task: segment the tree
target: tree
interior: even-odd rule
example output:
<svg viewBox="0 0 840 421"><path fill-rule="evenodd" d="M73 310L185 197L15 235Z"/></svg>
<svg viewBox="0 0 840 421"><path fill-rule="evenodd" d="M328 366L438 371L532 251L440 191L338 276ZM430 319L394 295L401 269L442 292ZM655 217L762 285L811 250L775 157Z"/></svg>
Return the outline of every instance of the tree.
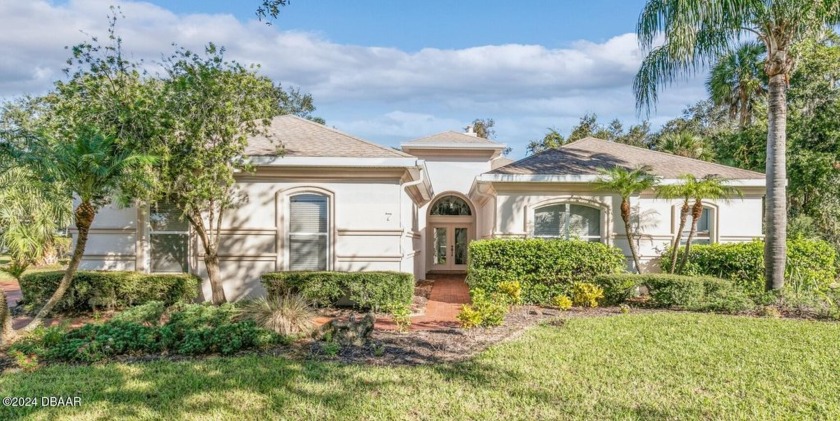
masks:
<svg viewBox="0 0 840 421"><path fill-rule="evenodd" d="M704 140L700 137L687 132L681 133L668 133L660 137L656 146L657 150L674 154L679 156L710 161L712 157L711 150L705 144Z"/></svg>
<svg viewBox="0 0 840 421"><path fill-rule="evenodd" d="M542 139L530 141L528 145L527 144L526 154L531 155L550 149L555 149L567 143L564 137L560 134L558 130L554 128L548 128L548 131Z"/></svg>
<svg viewBox="0 0 840 421"><path fill-rule="evenodd" d="M738 118L739 126L743 128L751 124L753 111L757 102L764 98L766 91L765 83L762 79L765 49L763 44L756 42L748 42L741 45L737 50L728 52L717 59L706 82L706 86L715 105L728 106L730 119L734 120Z"/></svg>
<svg viewBox="0 0 840 421"><path fill-rule="evenodd" d="M786 131L787 118L786 91L795 62L790 48L804 38L840 21L840 3L835 0L780 0L771 2L718 0L692 0L681 2L649 0L641 13L637 26L639 42L646 56L634 81L634 89L638 109L649 111L657 99L659 87L670 83L679 77L693 73L699 66L708 65L717 57L731 50L732 45L744 38L754 36L765 46L768 55L763 68L768 81L768 121L766 178L767 183L766 209L765 276L767 290L778 290L783 287L785 274L787 209L786 198Z"/></svg>
<svg viewBox="0 0 840 421"><path fill-rule="evenodd" d="M259 20L270 18L276 19L279 15L280 11L280 8L289 4L291 0L262 0L262 1L256 10L256 15ZM269 21L265 23L270 24Z"/></svg>
<svg viewBox="0 0 840 421"><path fill-rule="evenodd" d="M712 176L708 176L698 180L690 180L686 177L686 191L690 192L695 201L692 207L691 214L691 227L686 242L685 248L676 273L682 273L689 256L691 244L696 234L698 224L703 212L703 200L721 200L728 201L730 197L735 195L742 196L740 190L729 185L727 181L718 177Z"/></svg>
<svg viewBox="0 0 840 421"><path fill-rule="evenodd" d="M697 179L691 175L682 175L678 178L682 181L677 184L670 184L657 186L656 193L658 198L671 199L682 199L679 224L677 232L671 248L671 260L669 273L674 273L676 269L678 250L681 242L682 234L685 228L691 209L690 204L690 200L694 195L695 187L697 184Z"/></svg>
<svg viewBox="0 0 840 421"><path fill-rule="evenodd" d="M607 169L599 169L601 175L596 182L597 189L606 190L617 192L622 199L620 207L621 215L624 225L631 253L635 266L636 272L641 273L641 268L636 245L633 239L633 231L631 228L632 217L631 212L632 207L630 202L631 196L636 195L655 186L658 181L656 177L649 173L649 167L641 167L630 170L622 167L615 167Z"/></svg>
<svg viewBox="0 0 840 421"><path fill-rule="evenodd" d="M276 115L294 115L321 124L326 124L325 119L311 115L316 109L312 95L308 93L304 93L298 88L283 89L281 85L277 84L275 90L277 97L277 106Z"/></svg>
<svg viewBox="0 0 840 421"><path fill-rule="evenodd" d="M154 160L150 157L136 154L132 151L122 148L116 138L98 133L95 128L84 128L71 138L55 138L41 134L25 134L25 148L10 147L10 154L17 163L39 177L39 182L46 184L54 183L63 186L68 195L74 197L78 203L73 210L74 222L78 232L70 261L57 289L24 330L29 331L39 326L69 288L84 254L90 228L99 209L112 202L115 197L119 197L124 186L141 184L146 177L142 170L147 170ZM123 196L122 204L128 199Z"/></svg>
<svg viewBox="0 0 840 421"><path fill-rule="evenodd" d="M226 301L220 273L218 250L222 223L227 211L237 206L247 199L236 186L235 173L253 171L253 166L244 156L248 136L260 133L261 129L276 112L276 90L271 80L256 74L255 69L224 59L224 49L209 44L203 56L181 48L165 62L167 74L163 84L160 106L165 109L169 122L168 133L157 142L149 146L148 153L161 157L159 168L161 187L156 199L175 206L189 222L202 246L204 260L211 286L213 303L220 304Z"/></svg>

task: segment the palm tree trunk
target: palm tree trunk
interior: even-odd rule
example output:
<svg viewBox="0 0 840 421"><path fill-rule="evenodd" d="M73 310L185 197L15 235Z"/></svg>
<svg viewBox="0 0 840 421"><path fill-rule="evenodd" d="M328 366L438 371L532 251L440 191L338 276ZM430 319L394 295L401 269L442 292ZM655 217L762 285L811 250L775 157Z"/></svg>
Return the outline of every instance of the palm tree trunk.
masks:
<svg viewBox="0 0 840 421"><path fill-rule="evenodd" d="M5 291L0 288L0 300L3 300L0 304L0 329L0 348L4 348L8 344L13 341L16 335L12 323L12 318Z"/></svg>
<svg viewBox="0 0 840 421"><path fill-rule="evenodd" d="M78 238L70 262L58 287L46 304L41 308L33 319L23 329L23 331L32 331L43 323L43 319L48 315L54 307L62 298L71 285L73 278L77 271L83 256L88 238L89 230L96 214L96 209L90 202L84 201L75 209L75 224L78 230Z"/></svg>
<svg viewBox="0 0 840 421"><path fill-rule="evenodd" d="M628 198L622 198L621 209L621 215L623 220L628 241L635 268L637 273L641 273L641 269L635 242L632 234L631 223L631 212L629 200Z"/></svg>
<svg viewBox="0 0 840 421"><path fill-rule="evenodd" d="M682 233L686 224L690 209L689 205L688 200L685 200L681 208L680 215L680 219L679 226L672 248L670 271L671 274L675 272L678 256L678 250L682 236Z"/></svg>
<svg viewBox="0 0 840 421"><path fill-rule="evenodd" d="M780 290L784 285L784 279L786 259L786 238L787 218L786 185L786 81L783 72L770 77L768 93L768 125L766 171L766 184L767 190L765 204L765 248L764 253L766 290Z"/></svg>
<svg viewBox="0 0 840 421"><path fill-rule="evenodd" d="M684 253L681 259L677 273L681 274L689 258L690 247L697 230L697 226L702 215L703 208L701 200L696 200L692 210L692 217L691 228L687 240Z"/></svg>

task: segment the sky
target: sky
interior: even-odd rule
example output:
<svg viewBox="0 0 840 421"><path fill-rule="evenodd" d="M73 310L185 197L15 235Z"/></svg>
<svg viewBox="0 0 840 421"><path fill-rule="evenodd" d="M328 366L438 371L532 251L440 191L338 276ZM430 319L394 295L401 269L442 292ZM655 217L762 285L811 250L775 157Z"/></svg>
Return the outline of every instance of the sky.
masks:
<svg viewBox="0 0 840 421"><path fill-rule="evenodd" d="M639 123L631 86L642 56L633 30L644 0L537 1L453 0L402 1L370 0L293 0L270 25L256 20L255 11L261 0L0 0L0 99L47 92L54 81L62 78L68 52L64 48L105 32L110 5L119 5L125 17L117 25L129 56L153 63L172 51L172 43L195 49L211 42L226 47L229 59L260 65L259 72L286 86L294 86L313 95L319 116L339 130L392 147L408 140L447 130L462 131L474 118L494 118L497 141L512 147L511 158L523 158L528 141L541 138L550 127L566 134L585 113L596 113L604 123L617 117L626 125ZM705 97L702 75L666 88L650 120L654 128L680 114L685 107Z"/></svg>

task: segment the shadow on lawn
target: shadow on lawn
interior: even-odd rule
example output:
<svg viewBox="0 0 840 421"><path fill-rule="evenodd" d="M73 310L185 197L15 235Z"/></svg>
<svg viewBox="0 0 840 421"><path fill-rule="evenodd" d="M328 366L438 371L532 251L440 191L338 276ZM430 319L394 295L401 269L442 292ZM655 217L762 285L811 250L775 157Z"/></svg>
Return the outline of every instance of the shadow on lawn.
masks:
<svg viewBox="0 0 840 421"><path fill-rule="evenodd" d="M470 388L521 380L518 376L487 364L472 361L453 365L410 367L375 367L314 361L296 361L267 355L229 358L211 358L192 361L82 366L50 366L33 373L16 373L0 377L0 391L5 396L78 396L82 398L82 407L48 408L39 407L19 408L0 407L0 419L11 419L35 415L39 416L128 418L142 417L163 418L204 418L237 413L271 414L294 418L335 417L348 414L358 414L378 399L388 405L389 391L400 389L399 396L420 387L435 387L433 381L454 382ZM434 402L403 402L402 407L446 405ZM375 374L368 370L379 370Z"/></svg>

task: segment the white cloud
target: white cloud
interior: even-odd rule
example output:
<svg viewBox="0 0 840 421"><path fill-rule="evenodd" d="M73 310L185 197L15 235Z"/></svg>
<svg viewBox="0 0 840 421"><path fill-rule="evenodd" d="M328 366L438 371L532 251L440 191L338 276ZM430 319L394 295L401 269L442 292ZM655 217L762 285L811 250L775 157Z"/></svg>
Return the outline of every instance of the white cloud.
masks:
<svg viewBox="0 0 840 421"><path fill-rule="evenodd" d="M313 33L283 30L255 21L242 22L227 14L178 15L152 4L121 0L72 0L60 6L44 0L15 1L0 0L0 56L0 97L43 92L59 77L68 53L63 47L86 40L89 34L103 36L109 4L117 3L126 17L117 24L127 52L134 58L155 61L172 50L171 43L199 50L209 41L226 47L229 57L244 63L259 63L264 74L287 85L292 84L312 93L321 110L335 113L324 117L341 129L361 135L379 130L380 136L411 137L429 133L429 129L455 129L477 117L496 117L499 136L508 135L523 143L525 133L513 132L522 122L553 118L559 121L574 121L585 112L595 112L605 118L620 117L634 120L634 103L630 87L641 57L634 34L619 35L602 42L576 41L563 48L515 44L477 46L463 49L426 48L412 53L392 48L340 44ZM675 115L686 104L703 95L695 81L682 87L670 87L660 99L661 115ZM377 110L368 115L358 115L366 107Z"/></svg>

